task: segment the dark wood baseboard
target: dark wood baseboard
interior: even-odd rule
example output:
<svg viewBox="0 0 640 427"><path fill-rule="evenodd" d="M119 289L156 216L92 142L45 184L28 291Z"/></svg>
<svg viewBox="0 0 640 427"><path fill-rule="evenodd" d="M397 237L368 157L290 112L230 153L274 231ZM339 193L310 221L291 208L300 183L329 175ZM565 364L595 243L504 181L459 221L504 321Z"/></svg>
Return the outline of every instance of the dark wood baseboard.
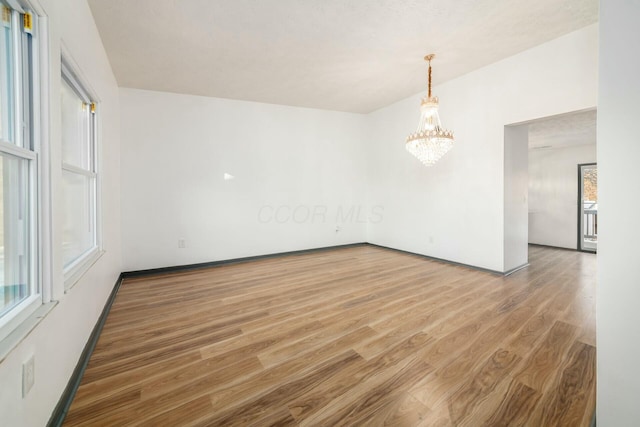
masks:
<svg viewBox="0 0 640 427"><path fill-rule="evenodd" d="M464 267L493 274L500 275L504 275L509 274L514 271L502 272L472 265L453 261L445 259L426 255L414 252L408 251L386 246L372 243L366 243L369 245L399 252L417 256L422 257L427 259L444 263L452 265ZM516 267L519 269L526 266Z"/></svg>
<svg viewBox="0 0 640 427"><path fill-rule="evenodd" d="M597 250L587 250L572 248L568 248L549 245L538 244L534 243L528 243L528 245L533 246L548 248L555 249L578 252L597 254Z"/></svg>
<svg viewBox="0 0 640 427"><path fill-rule="evenodd" d="M246 262L284 256L298 255L350 247L366 245L366 242L355 243L299 250L260 255L238 258L200 263L165 267L150 269L130 271L121 273L124 279L128 278L153 275L202 269L223 265Z"/></svg>
<svg viewBox="0 0 640 427"><path fill-rule="evenodd" d="M528 262L513 268L502 273L504 276L508 276L517 272L528 267L529 265L529 263Z"/></svg>
<svg viewBox="0 0 640 427"><path fill-rule="evenodd" d="M123 278L123 274L120 274L98 319L82 352L67 385L56 406L47 424L48 427L58 427L62 425L69 409L72 403L85 371L107 318L107 317L115 299Z"/></svg>
<svg viewBox="0 0 640 427"><path fill-rule="evenodd" d="M573 248L560 247L558 246L548 245L533 243L528 243L529 246L533 246L546 248L563 250L570 251L578 251L577 249Z"/></svg>

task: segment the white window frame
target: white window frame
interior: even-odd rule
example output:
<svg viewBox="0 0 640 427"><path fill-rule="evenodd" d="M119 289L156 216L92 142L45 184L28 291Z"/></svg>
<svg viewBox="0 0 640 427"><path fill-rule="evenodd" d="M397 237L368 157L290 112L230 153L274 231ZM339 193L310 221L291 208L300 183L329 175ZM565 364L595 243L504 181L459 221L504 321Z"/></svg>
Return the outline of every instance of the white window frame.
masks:
<svg viewBox="0 0 640 427"><path fill-rule="evenodd" d="M37 311L44 304L43 275L41 264L43 251L40 245L42 238L41 210L42 166L40 154L40 111L38 107L41 101L40 82L41 77L39 57L42 43L36 36L38 28L38 16L27 8L13 0L4 0L11 11L13 49L14 123L13 142L0 140L0 150L3 154L27 161L29 169L28 175L29 183L28 195L29 215L29 260L30 296L18 304L0 318L0 342L5 343L5 339ZM22 25L23 13L27 12L31 15L33 28L31 34L27 36L31 38L31 51L29 56L23 41L25 37ZM0 350L4 350L6 346L2 345Z"/></svg>
<svg viewBox="0 0 640 427"><path fill-rule="evenodd" d="M69 291L100 257L104 252L102 244L101 197L100 151L99 136L99 100L77 65L72 59L63 43L61 50L61 85L64 79L82 100L95 109L90 116L89 148L90 156L90 170L86 170L79 167L61 162L62 172L70 172L93 179L93 196L90 207L94 228L93 233L94 243L92 247L67 266L63 266L64 286L65 292Z"/></svg>

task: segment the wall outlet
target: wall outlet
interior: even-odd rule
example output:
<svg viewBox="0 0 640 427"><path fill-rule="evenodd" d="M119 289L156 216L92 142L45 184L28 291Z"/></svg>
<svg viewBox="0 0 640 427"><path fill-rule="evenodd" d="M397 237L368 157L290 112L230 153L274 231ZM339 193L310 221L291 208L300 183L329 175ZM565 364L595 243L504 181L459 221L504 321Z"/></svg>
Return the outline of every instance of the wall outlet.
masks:
<svg viewBox="0 0 640 427"><path fill-rule="evenodd" d="M33 386L35 382L35 358L33 354L27 361L23 363L22 368L22 393L23 399L27 395Z"/></svg>
<svg viewBox="0 0 640 427"><path fill-rule="evenodd" d="M434 238L433 236L429 236L428 239L429 243L432 244L434 243Z"/></svg>
<svg viewBox="0 0 640 427"><path fill-rule="evenodd" d="M178 242L178 248L186 248L186 241L183 239L179 239Z"/></svg>

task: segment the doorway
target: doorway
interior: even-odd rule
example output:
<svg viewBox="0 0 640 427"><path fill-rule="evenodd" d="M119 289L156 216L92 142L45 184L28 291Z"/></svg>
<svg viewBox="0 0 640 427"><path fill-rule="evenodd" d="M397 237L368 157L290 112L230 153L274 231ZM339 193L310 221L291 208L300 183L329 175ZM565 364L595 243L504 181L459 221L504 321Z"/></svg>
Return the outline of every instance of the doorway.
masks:
<svg viewBox="0 0 640 427"><path fill-rule="evenodd" d="M596 128L597 110L586 110L557 116L547 117L528 122L529 131L528 142L528 219L528 243L577 250L582 250L581 243L582 237L578 238L578 230L582 230L581 198L581 178L576 173L577 165L594 165L597 161L597 133ZM594 225L592 214L587 218L590 227ZM586 245L594 246L590 239ZM586 248L593 252L596 248Z"/></svg>
<svg viewBox="0 0 640 427"><path fill-rule="evenodd" d="M597 185L597 163L578 164L578 181L579 185L578 192L578 249L582 251L593 252L597 252L598 214Z"/></svg>

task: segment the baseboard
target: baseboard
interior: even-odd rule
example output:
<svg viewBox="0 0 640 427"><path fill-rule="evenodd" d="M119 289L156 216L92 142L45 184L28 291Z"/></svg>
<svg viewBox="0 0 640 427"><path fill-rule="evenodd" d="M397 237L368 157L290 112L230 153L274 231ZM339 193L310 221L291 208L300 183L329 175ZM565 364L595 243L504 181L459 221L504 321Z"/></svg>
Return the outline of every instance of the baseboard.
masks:
<svg viewBox="0 0 640 427"><path fill-rule="evenodd" d="M464 267L493 274L499 275L503 275L510 274L510 272L502 272L495 270L488 269L468 264L461 263L449 260L426 255L409 251L399 249L382 245L371 243L366 243L369 245L390 250L421 257L431 260L440 262L452 265ZM517 268L522 268L527 265L520 267Z"/></svg>
<svg viewBox="0 0 640 427"><path fill-rule="evenodd" d="M503 273L503 274L505 277L517 272L529 266L529 264L528 262L513 268Z"/></svg>
<svg viewBox="0 0 640 427"><path fill-rule="evenodd" d="M588 250L572 248L560 247L556 246L548 245L533 243L528 243L529 246L535 246L539 247L555 249L562 250L577 252L596 254L597 254L597 250Z"/></svg>
<svg viewBox="0 0 640 427"><path fill-rule="evenodd" d="M358 246L368 245L413 255L423 257L430 260L436 261L499 275L508 275L528 266L530 264L527 263L505 272L485 268L426 255L418 253L372 243L368 242L361 242L349 244L283 252L215 261L191 264L122 272L123 279L153 275L204 269L217 266L237 263L248 262L263 259L278 257L311 253ZM545 245L529 244L535 246L543 246Z"/></svg>
<svg viewBox="0 0 640 427"><path fill-rule="evenodd" d="M163 274L175 272L181 272L208 268L223 265L247 262L263 259L311 253L366 245L365 242L356 243L316 248L283 252L261 255L223 260L200 263L165 267L150 269L130 271L122 273L122 279L144 276L159 274Z"/></svg>
<svg viewBox="0 0 640 427"><path fill-rule="evenodd" d="M556 246L550 245L541 244L533 243L528 243L529 246L533 246L545 248L556 249L560 250L573 251L573 252L578 251L577 249L573 248L569 248Z"/></svg>
<svg viewBox="0 0 640 427"><path fill-rule="evenodd" d="M47 424L48 427L58 427L62 425L72 403L92 354L114 301L122 281L124 275L120 274L98 319L84 348L69 381L50 418Z"/></svg>

